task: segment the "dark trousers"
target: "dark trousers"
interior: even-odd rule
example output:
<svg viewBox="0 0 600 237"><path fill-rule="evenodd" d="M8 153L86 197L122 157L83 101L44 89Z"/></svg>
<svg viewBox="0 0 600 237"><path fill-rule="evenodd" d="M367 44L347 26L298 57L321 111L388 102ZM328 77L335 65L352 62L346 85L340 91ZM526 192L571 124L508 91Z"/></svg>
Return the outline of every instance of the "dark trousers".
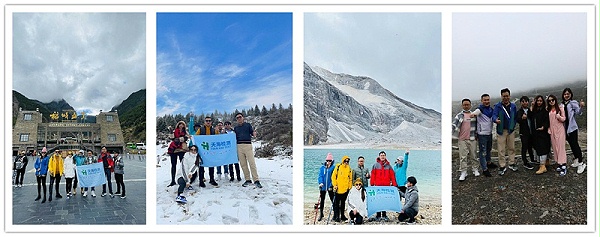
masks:
<svg viewBox="0 0 600 237"><path fill-rule="evenodd" d="M171 162L171 184L175 184L175 181L176 167L178 159L177 160L178 156L180 161L183 157L185 153L183 152L177 152L179 153L174 153L170 154Z"/></svg>
<svg viewBox="0 0 600 237"><path fill-rule="evenodd" d="M66 178L65 176L66 186L65 184L66 188L66 192L68 196L70 192L71 192L72 184L74 178Z"/></svg>
<svg viewBox="0 0 600 237"><path fill-rule="evenodd" d="M102 185L103 189L102 194L106 193L106 187L108 183L109 194L113 194L112 188L111 175L111 170L107 168L104 169L105 176L108 182Z"/></svg>
<svg viewBox="0 0 600 237"><path fill-rule="evenodd" d="M413 221L414 223L415 219L414 217L419 213L412 208L407 208L404 213L400 213L398 217L398 219L401 223L402 222L407 219L409 219L408 222L412 223Z"/></svg>
<svg viewBox="0 0 600 237"><path fill-rule="evenodd" d="M533 153L533 138L531 135L527 135L521 134L520 137L522 145L521 150L521 154L522 160L524 164L529 163L527 160L527 153L529 153L529 155L531 162L535 162L535 161Z"/></svg>
<svg viewBox="0 0 600 237"><path fill-rule="evenodd" d="M37 187L38 197L42 196L40 192L42 187L43 187L43 193L44 201L46 198L46 194L47 190L46 185L46 178L45 174L44 176L36 176L37 183Z"/></svg>
<svg viewBox="0 0 600 237"><path fill-rule="evenodd" d="M117 189L116 193L121 193L121 196L125 196L125 191L124 178L124 174L119 174L115 173L115 180ZM122 189L122 193L121 191Z"/></svg>
<svg viewBox="0 0 600 237"><path fill-rule="evenodd" d="M210 181L214 181L215 168L213 167L208 167L209 173L209 175ZM201 179L204 178L205 171L205 167L201 166L200 167L200 177Z"/></svg>
<svg viewBox="0 0 600 237"><path fill-rule="evenodd" d="M16 171L15 184L21 184L21 185L23 184L23 180L25 172L25 168L21 168L23 169L17 169Z"/></svg>
<svg viewBox="0 0 600 237"><path fill-rule="evenodd" d="M386 211L381 211L383 212L376 212L376 218L385 217L387 217L387 215Z"/></svg>
<svg viewBox="0 0 600 237"><path fill-rule="evenodd" d="M578 143L578 130L573 131L573 132L566 134L566 139L569 144L575 158L577 158L579 163L583 162L582 161L582 152L580 147Z"/></svg>
<svg viewBox="0 0 600 237"><path fill-rule="evenodd" d="M77 187L78 182L77 175L74 176L73 187L71 188L76 189Z"/></svg>
<svg viewBox="0 0 600 237"><path fill-rule="evenodd" d="M329 196L330 201L331 201L333 205L333 202L334 192L331 190L327 190L329 191L320 191L320 203L319 207L320 211L320 214L323 215L324 203L326 194L330 195Z"/></svg>
<svg viewBox="0 0 600 237"><path fill-rule="evenodd" d="M334 220L338 219L339 218L346 219L344 214L345 212L345 205L348 194L348 191L344 192L346 193L340 194L336 193L334 197L333 212L334 210Z"/></svg>
<svg viewBox="0 0 600 237"><path fill-rule="evenodd" d="M235 167L235 173L236 173L238 178L241 177L240 170L240 168L239 163L234 163L236 164L231 164L227 165L229 166L229 172L230 178L234 179L234 165Z"/></svg>
<svg viewBox="0 0 600 237"><path fill-rule="evenodd" d="M184 191L186 187L186 183L183 177L179 177L177 181L177 182L179 186L177 192L178 197L183 191Z"/></svg>
<svg viewBox="0 0 600 237"><path fill-rule="evenodd" d="M52 196L54 183L56 184L55 189L56 193L56 197L57 197L61 196L59 192L59 185L61 178L61 176L60 175L56 175L53 177L54 176L50 176L49 190L49 194L51 198Z"/></svg>
<svg viewBox="0 0 600 237"><path fill-rule="evenodd" d="M363 223L363 216L358 211L356 215L354 215L354 211L350 210L349 213L350 220L353 220L354 222L354 224L359 225Z"/></svg>

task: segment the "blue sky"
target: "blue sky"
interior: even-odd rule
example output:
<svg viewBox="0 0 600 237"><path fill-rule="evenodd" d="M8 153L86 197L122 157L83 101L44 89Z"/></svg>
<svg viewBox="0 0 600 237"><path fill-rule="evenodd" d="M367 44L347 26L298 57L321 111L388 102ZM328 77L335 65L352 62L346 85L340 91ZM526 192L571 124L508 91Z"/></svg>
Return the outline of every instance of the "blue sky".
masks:
<svg viewBox="0 0 600 237"><path fill-rule="evenodd" d="M232 112L236 109L247 109L256 105L269 108L273 103L287 106L292 103L292 13L157 13L157 111L158 117L166 114L214 112L215 110Z"/></svg>

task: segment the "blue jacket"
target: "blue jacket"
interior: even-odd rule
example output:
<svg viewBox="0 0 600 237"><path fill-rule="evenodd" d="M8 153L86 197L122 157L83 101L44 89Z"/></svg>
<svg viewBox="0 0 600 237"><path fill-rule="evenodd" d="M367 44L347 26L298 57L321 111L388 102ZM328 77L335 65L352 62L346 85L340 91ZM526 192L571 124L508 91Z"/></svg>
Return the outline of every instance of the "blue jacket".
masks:
<svg viewBox="0 0 600 237"><path fill-rule="evenodd" d="M84 165L85 161L85 156L76 154L73 158L77 167L78 166Z"/></svg>
<svg viewBox="0 0 600 237"><path fill-rule="evenodd" d="M509 134L513 132L515 128L516 122L516 117L517 109L515 104L511 102L510 105L510 114L509 112L508 116L503 107L502 102L498 102L498 103L494 105L493 115L492 118L492 122L494 122L498 119L500 119L501 123L496 125L498 126L496 127L498 135L502 135L504 129L508 130ZM504 122L508 120L508 126L506 129L504 126Z"/></svg>
<svg viewBox="0 0 600 237"><path fill-rule="evenodd" d="M324 163L319 172L318 181L319 184L324 184L321 188L320 186L320 191L325 191L329 188L333 188L332 181L332 174L335 167L334 162L333 160L331 163L332 165L328 168L326 168L326 163Z"/></svg>
<svg viewBox="0 0 600 237"><path fill-rule="evenodd" d="M46 154L46 156L42 158L38 157L35 162L34 166L36 171L35 174L37 176L43 176L47 175L48 169L49 158Z"/></svg>
<svg viewBox="0 0 600 237"><path fill-rule="evenodd" d="M409 161L409 155L406 153L405 152L404 159L402 166L401 167L398 163L394 165L393 169L395 174L396 182L398 186L405 186L406 180L407 180L406 173L408 167Z"/></svg>

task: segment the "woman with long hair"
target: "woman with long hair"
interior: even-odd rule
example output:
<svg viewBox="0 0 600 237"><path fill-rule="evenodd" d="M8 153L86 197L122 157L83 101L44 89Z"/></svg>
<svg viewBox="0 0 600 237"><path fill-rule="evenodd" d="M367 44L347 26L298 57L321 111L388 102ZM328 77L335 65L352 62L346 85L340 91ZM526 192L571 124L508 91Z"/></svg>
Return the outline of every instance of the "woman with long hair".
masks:
<svg viewBox="0 0 600 237"><path fill-rule="evenodd" d="M539 157L540 165L538 171L536 171L536 174L542 174L548 171L546 168L548 155L550 151L550 137L548 133L549 122L548 113L546 109L546 104L544 99L541 95L537 95L534 100L532 104L530 115L527 119L531 119L532 127L533 141L533 145L536 152Z"/></svg>
<svg viewBox="0 0 600 237"><path fill-rule="evenodd" d="M549 95L548 100L548 105L547 109L549 114L549 120L550 124L549 126L548 133L550 134L552 146L558 166L557 170L555 171L560 172L560 176L564 176L567 172L566 163L567 162L565 145L566 141L566 133L564 127L564 123L566 119L563 104L558 103L556 96L552 95Z"/></svg>
<svg viewBox="0 0 600 237"><path fill-rule="evenodd" d="M583 101L578 102L573 99L573 91L569 88L565 88L562 93L562 104L564 105L565 115L566 119L564 124L566 132L566 139L569 144L574 156L573 164L571 166L577 168L577 173L580 174L586 169L586 165L583 161L582 152L578 142L578 126L575 119L575 115L581 115L583 111L580 109L586 105Z"/></svg>

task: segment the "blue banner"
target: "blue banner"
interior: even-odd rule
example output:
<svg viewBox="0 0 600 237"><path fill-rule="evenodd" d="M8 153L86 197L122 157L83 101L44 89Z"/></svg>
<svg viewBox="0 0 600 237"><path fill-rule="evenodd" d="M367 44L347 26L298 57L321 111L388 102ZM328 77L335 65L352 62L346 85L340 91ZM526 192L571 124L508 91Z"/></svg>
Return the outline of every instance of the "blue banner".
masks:
<svg viewBox="0 0 600 237"><path fill-rule="evenodd" d="M80 187L93 187L101 185L106 183L106 177L104 172L103 163L96 163L92 164L79 166L76 166L76 173L77 177Z"/></svg>
<svg viewBox="0 0 600 237"><path fill-rule="evenodd" d="M376 213L376 212L385 211L392 211L401 212L401 206L400 196L397 187L391 186L370 186L366 188L366 198L368 217Z"/></svg>
<svg viewBox="0 0 600 237"><path fill-rule="evenodd" d="M213 167L236 163L238 162L237 154L237 150L236 139L235 133L226 133L228 134L210 135L196 135L192 137L193 143L197 145L199 149L199 152L203 160L203 167Z"/></svg>

